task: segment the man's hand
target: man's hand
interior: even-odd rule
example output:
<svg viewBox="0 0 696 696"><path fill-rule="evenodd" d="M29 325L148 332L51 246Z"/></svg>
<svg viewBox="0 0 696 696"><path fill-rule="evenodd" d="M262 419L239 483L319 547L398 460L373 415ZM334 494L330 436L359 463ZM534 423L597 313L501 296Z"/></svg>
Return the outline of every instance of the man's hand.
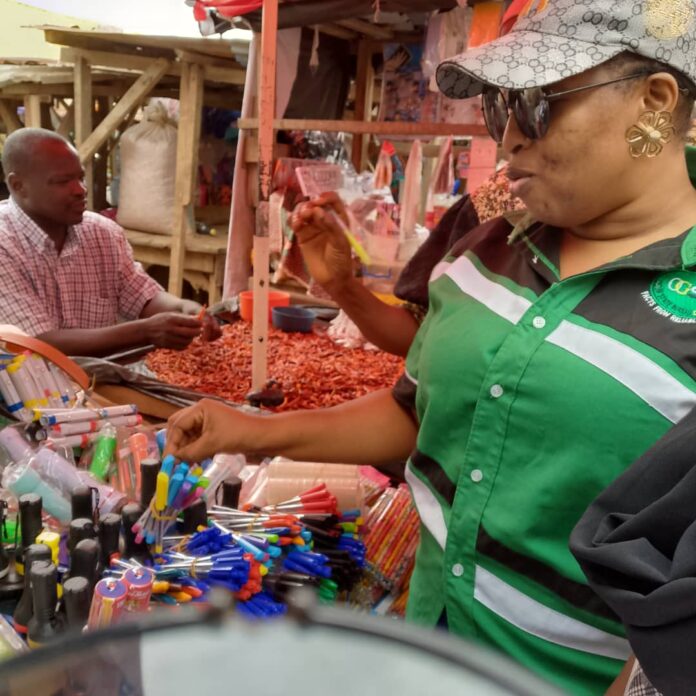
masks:
<svg viewBox="0 0 696 696"><path fill-rule="evenodd" d="M177 350L183 350L197 337L201 335L204 328L204 323L195 317L180 313L170 312L162 312L142 320L147 341L159 347Z"/></svg>
<svg viewBox="0 0 696 696"><path fill-rule="evenodd" d="M298 239L305 262L312 278L329 291L339 289L353 279L353 269L350 245L340 225L333 217L332 211L342 219L345 225L349 225L348 217L342 201L335 193L327 193L312 201L299 204L291 217L291 226Z"/></svg>
<svg viewBox="0 0 696 696"><path fill-rule="evenodd" d="M248 433L252 418L248 415L214 400L204 399L194 405L180 411L172 416L168 421L166 452L188 462L200 462L221 452L236 453L245 449L244 436Z"/></svg>
<svg viewBox="0 0 696 696"><path fill-rule="evenodd" d="M220 325L215 317L207 312L203 313L203 328L201 336L202 340L206 342L210 342L219 339L222 335L222 331Z"/></svg>

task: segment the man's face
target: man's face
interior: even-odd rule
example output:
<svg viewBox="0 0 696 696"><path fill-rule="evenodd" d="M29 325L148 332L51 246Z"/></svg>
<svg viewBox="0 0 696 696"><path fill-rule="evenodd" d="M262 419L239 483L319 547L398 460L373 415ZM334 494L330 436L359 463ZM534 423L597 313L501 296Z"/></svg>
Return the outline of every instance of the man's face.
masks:
<svg viewBox="0 0 696 696"><path fill-rule="evenodd" d="M54 140L46 140L35 145L33 154L27 156L25 163L20 172L15 172L10 181L12 193L23 209L33 218L59 225L73 225L81 223L86 207L86 189L84 183L84 172L77 153L69 144Z"/></svg>

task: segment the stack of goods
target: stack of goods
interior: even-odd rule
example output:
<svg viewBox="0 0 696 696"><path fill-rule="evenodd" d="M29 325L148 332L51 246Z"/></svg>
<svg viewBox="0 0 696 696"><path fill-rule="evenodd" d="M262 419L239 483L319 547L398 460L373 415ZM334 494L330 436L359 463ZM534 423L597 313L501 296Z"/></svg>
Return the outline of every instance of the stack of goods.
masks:
<svg viewBox="0 0 696 696"><path fill-rule="evenodd" d="M407 486L403 485L396 488L387 488L372 507L366 519L367 532L364 538L366 553L366 572L363 579L354 592L352 599L356 604L367 607L374 607L377 612L403 616L408 592L408 583L412 571L419 539L419 518Z"/></svg>
<svg viewBox="0 0 696 696"><path fill-rule="evenodd" d="M326 336L317 334L286 333L269 327L268 350L268 375L282 385L286 400L277 411L326 407L333 406L383 388L389 388L395 384L403 369L403 359L382 352L357 349L343 349ZM251 387L249 366L251 362L251 327L244 321L223 328L223 338L212 343L204 343L196 340L185 351L157 350L149 354L145 363L159 379L172 384L225 398L241 404Z"/></svg>
<svg viewBox="0 0 696 696"><path fill-rule="evenodd" d="M160 605L206 602L211 588L224 588L234 594L239 612L253 618L270 617L286 613L288 592L297 587L314 588L320 601L331 602L347 596L361 577L366 551L360 536L362 520L359 510L339 513L336 498L323 483L285 501L259 508L239 507L240 480L229 476L228 460L222 457L195 467L166 456L163 461L141 461L139 502L128 502L116 513L101 514L89 487L82 485L72 491L68 524L58 525L45 517L42 497L33 493L19 495L21 539L16 548L16 566L25 576L25 589L13 615L15 631L26 636L30 647L42 646L68 630L100 629ZM222 505L214 505L211 494L224 481Z"/></svg>
<svg viewBox="0 0 696 696"><path fill-rule="evenodd" d="M364 546L358 535L362 520L357 510L339 514L335 499L324 485L320 485L279 504L262 508L247 509L213 506L209 513L209 525L190 536L164 537L165 544L173 544L157 556L154 568L158 582L156 600L168 602L202 600L212 586L224 587L234 593L239 610L251 616L265 616L286 613L285 599L290 590L300 587L314 587L321 601L334 602L340 593L349 591L360 577L365 555ZM187 599L180 592L191 594Z"/></svg>
<svg viewBox="0 0 696 696"><path fill-rule="evenodd" d="M31 422L34 418L34 409L63 409L75 403L77 394L70 381L62 370L36 353L28 350L19 355L0 354L0 392L6 408L13 417L25 422Z"/></svg>
<svg viewBox="0 0 696 696"><path fill-rule="evenodd" d="M138 415L130 405L116 411L85 409L37 411L33 423L0 430L0 443L5 455L3 482L19 520L14 544L0 545L0 585L12 566L24 577L24 590L13 616L14 630L32 647L44 645L69 630L94 630L151 610L164 610L169 605L206 602L212 588L223 588L233 594L239 612L254 619L285 614L289 592L298 587L311 588L322 603L341 601L380 611L385 599L401 603L417 540L417 520L406 488L387 488L388 480L368 468L275 461L259 467L245 467L244 458L221 455L193 465L163 455L166 432L118 421ZM97 437L83 448L51 444L48 428L89 422ZM245 469L254 469L263 486L250 486L254 496L239 504ZM0 506L0 527L4 527L5 505Z"/></svg>
<svg viewBox="0 0 696 696"><path fill-rule="evenodd" d="M136 405L124 405L111 407L91 409L87 408L61 409L38 409L34 411L33 427L29 430L32 436L36 441L45 441L53 447L85 448L90 444L100 439L108 427L115 428L120 427L133 428L142 424L142 417L138 414Z"/></svg>

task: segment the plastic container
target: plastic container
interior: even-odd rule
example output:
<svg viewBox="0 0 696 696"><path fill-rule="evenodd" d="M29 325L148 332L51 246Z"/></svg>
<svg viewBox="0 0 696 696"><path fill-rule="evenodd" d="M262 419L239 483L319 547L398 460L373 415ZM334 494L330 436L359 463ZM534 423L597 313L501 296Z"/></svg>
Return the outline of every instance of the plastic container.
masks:
<svg viewBox="0 0 696 696"><path fill-rule="evenodd" d="M274 327L287 332L311 333L315 315L311 310L301 307L290 306L286 307L274 307L272 310L272 323Z"/></svg>
<svg viewBox="0 0 696 696"><path fill-rule="evenodd" d="M243 320L251 323L253 316L253 304L254 292L250 290L248 291L242 291L239 296L240 315ZM280 291L269 291L269 312L268 319L271 323L271 313L273 308L282 306L286 307L290 305L290 294Z"/></svg>

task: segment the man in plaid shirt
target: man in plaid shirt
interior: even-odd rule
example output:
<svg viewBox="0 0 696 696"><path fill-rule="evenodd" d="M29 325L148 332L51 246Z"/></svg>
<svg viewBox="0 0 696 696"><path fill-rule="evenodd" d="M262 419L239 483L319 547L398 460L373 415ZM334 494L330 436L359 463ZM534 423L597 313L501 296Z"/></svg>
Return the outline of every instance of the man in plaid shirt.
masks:
<svg viewBox="0 0 696 696"><path fill-rule="evenodd" d="M83 169L76 151L64 138L50 131L41 129L20 129L8 137L1 160L12 199L0 203L0 323L12 324L71 355L101 355L149 344L183 350L197 335L209 340L219 337L220 331L216 321L209 314L198 320L201 307L197 303L180 299L166 292L136 263L122 229L115 223L100 215L87 211Z"/></svg>

